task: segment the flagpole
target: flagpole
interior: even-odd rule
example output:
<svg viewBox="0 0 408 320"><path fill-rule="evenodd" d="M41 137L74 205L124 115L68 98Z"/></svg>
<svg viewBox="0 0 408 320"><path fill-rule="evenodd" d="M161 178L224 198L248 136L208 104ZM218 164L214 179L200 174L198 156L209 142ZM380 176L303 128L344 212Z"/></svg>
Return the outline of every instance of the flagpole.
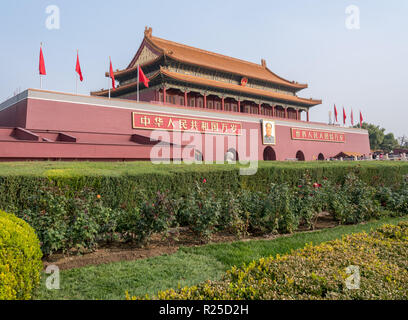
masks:
<svg viewBox="0 0 408 320"><path fill-rule="evenodd" d="M42 89L42 78L41 71L39 75L40 77L40 89ZM40 42L40 50L42 50L42 42Z"/></svg>
<svg viewBox="0 0 408 320"><path fill-rule="evenodd" d="M137 68L137 102L139 102L139 84L140 76L139 78L140 72L140 66L138 63Z"/></svg>
<svg viewBox="0 0 408 320"><path fill-rule="evenodd" d="M75 76L76 84L75 82L76 90L76 95L78 95L78 76L79 76L76 70L75 72ZM78 58L78 48L77 50L77 60Z"/></svg>
<svg viewBox="0 0 408 320"><path fill-rule="evenodd" d="M110 100L111 96L111 85L109 79L111 77L108 77L108 80L109 84L108 86L109 90L108 97ZM111 57L109 57L109 67L111 62Z"/></svg>

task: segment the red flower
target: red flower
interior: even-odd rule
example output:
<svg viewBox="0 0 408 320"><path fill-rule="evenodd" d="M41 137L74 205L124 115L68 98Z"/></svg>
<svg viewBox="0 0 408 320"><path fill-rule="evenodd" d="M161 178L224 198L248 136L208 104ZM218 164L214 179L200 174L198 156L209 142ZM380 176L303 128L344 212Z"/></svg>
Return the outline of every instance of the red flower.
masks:
<svg viewBox="0 0 408 320"><path fill-rule="evenodd" d="M303 186L302 185L298 185L298 188L302 188Z"/></svg>
<svg viewBox="0 0 408 320"><path fill-rule="evenodd" d="M207 181L204 177L203 182L204 183L208 182Z"/></svg>
<svg viewBox="0 0 408 320"><path fill-rule="evenodd" d="M318 188L322 187L322 185L317 183L314 183L313 186L314 188Z"/></svg>

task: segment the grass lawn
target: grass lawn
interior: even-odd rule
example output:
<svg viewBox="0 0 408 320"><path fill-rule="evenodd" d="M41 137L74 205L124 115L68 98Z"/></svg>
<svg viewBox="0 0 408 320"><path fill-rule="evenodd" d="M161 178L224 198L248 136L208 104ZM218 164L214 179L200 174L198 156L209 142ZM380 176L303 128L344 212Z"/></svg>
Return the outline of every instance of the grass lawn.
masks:
<svg viewBox="0 0 408 320"><path fill-rule="evenodd" d="M248 167L248 165L232 164L165 164L157 165L148 161L128 162L72 162L48 161L38 162L6 162L1 164L0 169L0 176L38 176L42 177L67 176L108 176L112 177L153 173L156 174L168 174L186 172L206 172L235 170L242 167ZM258 161L258 168L297 169L307 169L320 168L322 169L335 167L346 168L361 166L368 169L382 167L397 167L401 169L405 172L408 172L408 162L375 161L355 162L350 161L340 162L300 162Z"/></svg>
<svg viewBox="0 0 408 320"><path fill-rule="evenodd" d="M167 255L141 260L114 263L63 271L60 274L60 283L61 289L50 291L45 288L45 279L47 275L44 274L36 299L124 299L126 289L132 295L140 296L157 293L157 291L180 286L190 286L209 279L216 280L220 278L224 272L234 265L240 265L265 256L288 253L292 250L300 248L311 242L315 244L339 238L343 235L374 229L386 223L395 224L403 220L408 220L408 216L403 218L389 218L357 225L339 227L312 232L298 233L290 236L286 236L271 240L239 241L234 243L214 244L198 247L181 248L178 252L172 255Z"/></svg>

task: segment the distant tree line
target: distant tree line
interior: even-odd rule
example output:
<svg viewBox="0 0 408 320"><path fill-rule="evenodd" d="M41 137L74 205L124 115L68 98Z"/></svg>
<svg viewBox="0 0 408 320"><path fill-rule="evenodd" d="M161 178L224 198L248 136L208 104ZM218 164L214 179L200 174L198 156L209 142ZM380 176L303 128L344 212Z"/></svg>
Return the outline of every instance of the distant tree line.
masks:
<svg viewBox="0 0 408 320"><path fill-rule="evenodd" d="M408 137L404 135L396 139L393 133L385 133L385 129L380 127L380 126L364 122L362 125L362 128L368 130L371 150L375 151L380 150L386 153L389 153L395 149L400 148L408 148ZM360 124L353 127L360 128Z"/></svg>

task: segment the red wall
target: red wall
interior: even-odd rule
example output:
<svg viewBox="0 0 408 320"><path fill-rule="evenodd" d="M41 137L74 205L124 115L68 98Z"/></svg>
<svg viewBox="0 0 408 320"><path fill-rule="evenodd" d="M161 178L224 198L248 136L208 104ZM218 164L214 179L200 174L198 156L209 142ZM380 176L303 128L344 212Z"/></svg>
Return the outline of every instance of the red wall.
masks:
<svg viewBox="0 0 408 320"><path fill-rule="evenodd" d="M45 142L13 142L9 141L0 148L7 149L0 152L0 158L14 158L22 154L28 154L33 158L68 158L127 159L147 159L152 146L148 145L139 145L130 140L133 134L149 136L151 131L132 128L132 109L109 107L49 100L29 99L28 104L24 101L0 113L0 125L11 127L19 126L24 127L40 136L54 141L61 131L77 138L77 143ZM304 153L306 160L315 160L321 152L327 158L334 156L341 152L356 152L368 155L370 151L369 146L368 134L363 134L359 129L351 133L346 132L346 143L338 143L291 140L291 126L276 124L276 130L277 145L272 146L276 154L277 160L294 159L299 149ZM241 122L243 130L258 129L255 139L258 145L254 151L249 148L257 144L250 144L250 137L243 135L238 137L239 140L246 139L247 143L246 157L238 147L239 158L263 159L263 153L266 146L262 145L262 138L260 118L251 115L255 122L235 120ZM219 153L216 153L217 144L211 145L206 148L204 135L198 134L190 135L201 140L201 146L197 145L197 149L203 152L205 161L211 159L210 151L218 157L213 159L223 161L225 153L230 147L238 148L235 146L228 146L228 139L234 139L237 143L237 137L212 135L205 135L224 143ZM293 120L293 127L313 126L313 124ZM188 114L192 109L179 108L182 114L184 109L187 117L201 118L199 116ZM169 133L170 140L179 133ZM0 140L10 140L4 134ZM326 125L324 130L334 129ZM213 111L215 117L221 114ZM226 112L220 115L226 116ZM290 123L287 119L284 123ZM150 113L155 113L150 111L144 111ZM188 140L182 143L187 144Z"/></svg>
<svg viewBox="0 0 408 320"><path fill-rule="evenodd" d="M26 99L22 101L21 101L14 105L4 110L0 111L0 126L13 127L25 127L26 123L27 104L27 100Z"/></svg>

